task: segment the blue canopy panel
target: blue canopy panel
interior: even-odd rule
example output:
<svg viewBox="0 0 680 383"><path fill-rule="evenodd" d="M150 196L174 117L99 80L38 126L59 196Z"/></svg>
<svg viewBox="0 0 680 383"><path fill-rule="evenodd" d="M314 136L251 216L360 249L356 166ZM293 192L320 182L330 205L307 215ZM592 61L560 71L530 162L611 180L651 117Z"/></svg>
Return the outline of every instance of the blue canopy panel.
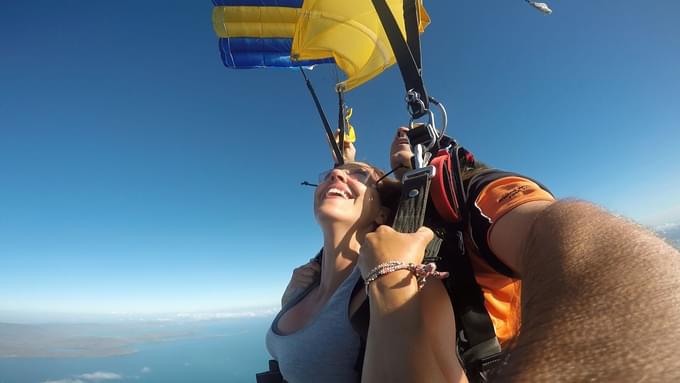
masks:
<svg viewBox="0 0 680 383"><path fill-rule="evenodd" d="M302 6L303 0L213 0L213 4L216 6L265 6L301 8Z"/></svg>
<svg viewBox="0 0 680 383"><path fill-rule="evenodd" d="M290 57L292 42L292 38L220 38L219 43L220 51L223 63L227 67L240 69L274 67L307 67L319 64L331 63L335 62L333 58L327 58L318 60L292 61Z"/></svg>

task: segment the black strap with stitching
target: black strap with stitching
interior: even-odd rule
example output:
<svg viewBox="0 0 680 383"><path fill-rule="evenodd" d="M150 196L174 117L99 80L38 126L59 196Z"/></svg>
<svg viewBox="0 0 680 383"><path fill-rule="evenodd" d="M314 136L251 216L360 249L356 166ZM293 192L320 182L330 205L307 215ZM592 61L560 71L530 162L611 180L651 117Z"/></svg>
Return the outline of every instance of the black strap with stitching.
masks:
<svg viewBox="0 0 680 383"><path fill-rule="evenodd" d="M397 210L394 222L392 227L397 231L404 233L412 233L417 231L424 223L426 216L427 206L429 198L429 189L431 181L430 174L424 171L410 177L403 182L401 198ZM442 239L437 236L428 244L425 253L425 257L423 262L427 263L438 259L438 255Z"/></svg>
<svg viewBox="0 0 680 383"><path fill-rule="evenodd" d="M422 78L421 74L420 49L420 42L418 30L418 13L416 0L404 0L404 16L405 26L408 42L404 38L396 20L389 8L385 0L371 0L374 6L387 36L393 51L404 82L407 93L411 91L417 92L422 103L422 105L415 103L409 103L409 108L413 118L417 118L421 117L427 113L429 106L429 102Z"/></svg>

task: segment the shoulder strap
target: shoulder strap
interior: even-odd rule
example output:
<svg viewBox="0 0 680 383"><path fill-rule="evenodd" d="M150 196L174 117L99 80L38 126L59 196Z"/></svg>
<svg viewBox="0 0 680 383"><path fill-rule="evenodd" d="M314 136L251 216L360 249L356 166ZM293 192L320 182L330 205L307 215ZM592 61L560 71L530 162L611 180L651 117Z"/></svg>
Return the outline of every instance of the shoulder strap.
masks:
<svg viewBox="0 0 680 383"><path fill-rule="evenodd" d="M500 356L501 348L497 338L493 324L486 308L483 293L475 278L474 271L464 245L462 226L461 224L457 228L451 227L441 247L441 269L448 272L452 275L444 281L455 314L457 335L457 345L459 356L470 382L476 381L486 360L491 360Z"/></svg>
<svg viewBox="0 0 680 383"><path fill-rule="evenodd" d="M256 374L256 383L286 383L279 369L278 361L274 360L269 360L268 366L269 370L265 372L259 373Z"/></svg>
<svg viewBox="0 0 680 383"><path fill-rule="evenodd" d="M350 319L351 324L354 330L360 337L360 347L355 364L354 369L358 372L360 377L362 371L369 325L370 317L370 308L368 299L366 299ZM364 289L364 280L360 277L355 286L351 296L352 298L358 293L363 293Z"/></svg>

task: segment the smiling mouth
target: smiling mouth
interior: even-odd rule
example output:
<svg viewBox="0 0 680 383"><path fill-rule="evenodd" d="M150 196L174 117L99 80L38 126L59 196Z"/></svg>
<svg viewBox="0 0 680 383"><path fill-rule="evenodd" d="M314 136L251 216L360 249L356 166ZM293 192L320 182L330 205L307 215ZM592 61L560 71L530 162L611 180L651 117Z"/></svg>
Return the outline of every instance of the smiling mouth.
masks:
<svg viewBox="0 0 680 383"><path fill-rule="evenodd" d="M399 137L396 141L397 144L400 145L409 145L410 147L410 142L408 138L406 137Z"/></svg>
<svg viewBox="0 0 680 383"><path fill-rule="evenodd" d="M347 191L345 191L334 187L330 187L326 193L325 192L324 198L330 198L337 197L345 199L351 199L354 197Z"/></svg>

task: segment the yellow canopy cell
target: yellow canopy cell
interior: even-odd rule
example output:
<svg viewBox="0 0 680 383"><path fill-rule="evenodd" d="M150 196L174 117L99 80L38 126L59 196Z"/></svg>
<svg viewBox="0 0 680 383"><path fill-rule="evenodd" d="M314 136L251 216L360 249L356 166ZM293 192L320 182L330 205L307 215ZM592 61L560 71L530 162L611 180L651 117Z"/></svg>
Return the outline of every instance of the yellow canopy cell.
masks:
<svg viewBox="0 0 680 383"><path fill-rule="evenodd" d="M296 23L301 12L301 8L280 7L242 6L218 6L213 9L212 19L213 23L213 27L218 37L227 38L241 37L254 38L289 38L293 36Z"/></svg>
<svg viewBox="0 0 680 383"><path fill-rule="evenodd" d="M302 12L296 25L291 55L296 60L313 60L332 56L336 63L348 78L338 85L346 90L351 90L376 76L396 61L386 34L371 1L365 0L305 0L302 7ZM403 14L403 0L386 0L403 34L405 30ZM419 20L419 29L422 33L430 20L422 4L422 0L418 0Z"/></svg>

